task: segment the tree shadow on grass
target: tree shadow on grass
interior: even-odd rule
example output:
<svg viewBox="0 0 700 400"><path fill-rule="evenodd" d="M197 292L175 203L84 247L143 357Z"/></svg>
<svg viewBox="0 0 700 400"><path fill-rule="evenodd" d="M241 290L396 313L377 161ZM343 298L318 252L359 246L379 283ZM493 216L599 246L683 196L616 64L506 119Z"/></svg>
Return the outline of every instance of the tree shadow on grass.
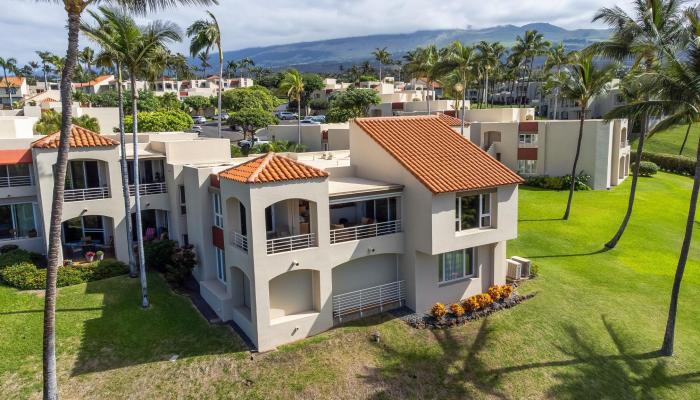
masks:
<svg viewBox="0 0 700 400"><path fill-rule="evenodd" d="M242 358L247 349L240 337L226 326L210 326L192 305L188 298L173 293L162 278L156 274L149 274L148 279L151 307L145 310L140 307L141 298L139 280L124 276L87 283L85 294L103 294L103 306L101 315L97 318L86 320L83 325L83 329L78 356L72 371L74 376L92 372L103 371L141 364L168 360L175 355L179 359L203 355L230 353L239 353Z"/></svg>
<svg viewBox="0 0 700 400"><path fill-rule="evenodd" d="M603 248L593 251L577 253L561 254L537 255L529 255L526 257L533 258L558 258L575 257L579 257L596 255L605 253L611 250L610 248L604 247Z"/></svg>

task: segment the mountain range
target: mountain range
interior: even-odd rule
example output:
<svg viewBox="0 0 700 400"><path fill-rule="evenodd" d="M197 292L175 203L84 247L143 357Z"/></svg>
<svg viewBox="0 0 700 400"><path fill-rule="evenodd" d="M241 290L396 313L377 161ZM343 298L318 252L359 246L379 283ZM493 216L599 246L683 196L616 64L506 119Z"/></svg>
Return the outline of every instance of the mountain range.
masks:
<svg viewBox="0 0 700 400"><path fill-rule="evenodd" d="M468 44L472 44L483 40L491 42L498 41L507 47L512 45L518 35L522 36L528 30L536 30L552 43L563 43L568 50L576 50L586 46L590 43L606 39L610 32L603 29L583 29L569 30L547 23L534 23L521 26L505 25L479 29L456 29L426 30L400 34L381 34L285 44L262 47L247 48L224 53L224 60L237 60L249 56L258 65L275 69L293 66L305 71L324 72L337 72L341 65L346 66L372 59L371 52L376 48L386 47L395 59L400 57L410 50L433 43L439 46L444 46L456 40Z"/></svg>

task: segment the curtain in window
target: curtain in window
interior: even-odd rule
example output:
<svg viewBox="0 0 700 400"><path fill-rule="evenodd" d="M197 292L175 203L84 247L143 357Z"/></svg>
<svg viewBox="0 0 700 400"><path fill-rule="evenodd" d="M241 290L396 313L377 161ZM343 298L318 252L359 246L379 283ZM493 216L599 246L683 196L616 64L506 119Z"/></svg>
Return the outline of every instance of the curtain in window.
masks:
<svg viewBox="0 0 700 400"><path fill-rule="evenodd" d="M442 254L441 277L443 281L448 281L458 279L464 276L464 252L461 250L453 252Z"/></svg>
<svg viewBox="0 0 700 400"><path fill-rule="evenodd" d="M17 235L20 237L25 237L29 236L29 231L35 229L33 206L31 203L24 203L22 204L15 204L15 214Z"/></svg>

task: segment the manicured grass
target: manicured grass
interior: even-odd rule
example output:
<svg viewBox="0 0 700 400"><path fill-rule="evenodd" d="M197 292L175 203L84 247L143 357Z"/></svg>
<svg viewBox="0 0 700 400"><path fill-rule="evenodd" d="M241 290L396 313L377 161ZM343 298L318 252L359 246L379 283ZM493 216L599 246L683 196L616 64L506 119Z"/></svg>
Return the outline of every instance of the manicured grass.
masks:
<svg viewBox="0 0 700 400"><path fill-rule="evenodd" d="M668 154L678 155L686 132L687 126L677 126L654 135L645 144L645 151ZM698 135L700 135L700 125L694 124L691 128L690 134L682 155L688 157L695 158L697 153ZM631 147L636 150L636 139Z"/></svg>
<svg viewBox="0 0 700 400"><path fill-rule="evenodd" d="M614 233L625 208L630 181L610 191L576 192L571 221L561 221L567 193L521 188L519 238L509 244L508 254L530 257L539 263L541 276L520 288L521 292L539 291L536 297L516 307L461 327L441 331L415 330L386 314L350 324L266 354L248 354L226 328L208 326L182 297L171 293L159 277L150 276L154 308L145 312L138 307L138 281L123 277L60 289L58 322L59 380L64 398L424 398L691 399L700 398L700 317L695 306L700 300L700 222L697 227L681 294L675 357L665 358L656 354L662 339L670 290L679 251L692 181L688 178L663 173L640 181L637 208L626 234L617 249L602 253L602 244ZM35 397L40 389L41 333L41 297L0 286L0 398ZM376 330L382 334L380 344L370 342L369 335ZM171 354L181 355L176 362L167 361Z"/></svg>

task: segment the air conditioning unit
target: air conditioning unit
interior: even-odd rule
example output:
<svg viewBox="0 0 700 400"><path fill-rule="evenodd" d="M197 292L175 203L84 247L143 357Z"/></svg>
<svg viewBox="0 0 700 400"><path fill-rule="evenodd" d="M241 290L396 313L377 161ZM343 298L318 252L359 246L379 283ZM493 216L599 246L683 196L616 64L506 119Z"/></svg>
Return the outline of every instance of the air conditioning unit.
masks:
<svg viewBox="0 0 700 400"><path fill-rule="evenodd" d="M522 266L520 272L521 274L519 279L527 279L530 277L531 273L531 267L532 263L531 260L516 256L514 256L510 259L518 263Z"/></svg>
<svg viewBox="0 0 700 400"><path fill-rule="evenodd" d="M520 263L511 259L506 259L507 265L507 278L511 280L517 280L521 279L521 269L522 267Z"/></svg>

